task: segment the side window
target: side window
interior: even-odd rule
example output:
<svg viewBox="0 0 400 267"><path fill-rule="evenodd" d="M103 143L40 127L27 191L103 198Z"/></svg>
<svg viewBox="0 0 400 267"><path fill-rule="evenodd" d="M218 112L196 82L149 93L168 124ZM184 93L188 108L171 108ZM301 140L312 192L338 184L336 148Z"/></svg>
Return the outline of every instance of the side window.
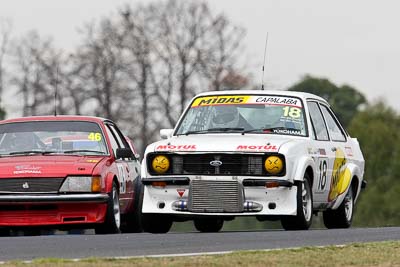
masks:
<svg viewBox="0 0 400 267"><path fill-rule="evenodd" d="M313 125L315 131L316 139L319 140L324 141L328 141L329 139L328 133L326 128L322 114L316 102L308 102L309 111L312 125Z"/></svg>
<svg viewBox="0 0 400 267"><path fill-rule="evenodd" d="M106 126L109 127L113 133L117 140L121 148L130 148L129 145L125 139L125 138L119 130L120 129L117 129L115 125L112 125L110 124Z"/></svg>
<svg viewBox="0 0 400 267"><path fill-rule="evenodd" d="M119 145L116 139L115 138L114 134L112 133L108 126L104 127L106 128L107 136L108 134L111 145L114 155L116 155L116 151L118 147L119 149Z"/></svg>
<svg viewBox="0 0 400 267"><path fill-rule="evenodd" d="M119 146L119 147L124 148L129 148L131 151L131 148L125 138L121 132L115 125L111 124L107 124L107 129L109 129L116 140ZM124 160L131 160L134 158L124 158Z"/></svg>
<svg viewBox="0 0 400 267"><path fill-rule="evenodd" d="M331 112L330 112L326 106L322 105L321 104L321 109L326 121L330 137L331 136L332 141L346 141L346 138L343 132L338 124L337 120L333 117Z"/></svg>

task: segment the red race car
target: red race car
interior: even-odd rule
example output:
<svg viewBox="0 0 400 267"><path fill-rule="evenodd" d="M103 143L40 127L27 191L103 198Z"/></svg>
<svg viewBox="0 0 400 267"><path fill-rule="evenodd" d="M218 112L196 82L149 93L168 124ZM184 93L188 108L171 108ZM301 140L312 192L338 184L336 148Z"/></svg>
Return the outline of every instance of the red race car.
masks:
<svg viewBox="0 0 400 267"><path fill-rule="evenodd" d="M59 229L94 228L96 234L109 234L123 232L141 232L139 200L142 189L140 178L140 167L139 156L135 153L131 140L125 137L113 122L104 118L76 116L44 116L42 117L29 117L0 121L0 229L4 232L13 229L33 229L50 228Z"/></svg>

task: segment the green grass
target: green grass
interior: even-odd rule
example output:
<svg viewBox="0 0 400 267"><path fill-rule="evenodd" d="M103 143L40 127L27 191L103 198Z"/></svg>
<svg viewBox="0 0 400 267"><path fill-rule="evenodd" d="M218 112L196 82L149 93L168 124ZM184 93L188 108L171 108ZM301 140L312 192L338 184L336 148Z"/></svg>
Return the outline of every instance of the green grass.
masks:
<svg viewBox="0 0 400 267"><path fill-rule="evenodd" d="M357 244L353 244L344 246L314 247L265 251L258 251L240 252L218 255L195 256L185 257L167 257L155 258L145 257L126 259L112 259L90 258L76 262L68 260L58 259L39 259L35 260L31 263L26 263L17 261L7 262L0 266L4 267L17 266L36 266L45 267L56 266L79 267L95 266L98 267L108 267L143 266L147 267L154 266L174 266L178 267L195 266L249 266L253 267L264 266L324 266L400 266L400 241L392 241L390 242L381 242Z"/></svg>

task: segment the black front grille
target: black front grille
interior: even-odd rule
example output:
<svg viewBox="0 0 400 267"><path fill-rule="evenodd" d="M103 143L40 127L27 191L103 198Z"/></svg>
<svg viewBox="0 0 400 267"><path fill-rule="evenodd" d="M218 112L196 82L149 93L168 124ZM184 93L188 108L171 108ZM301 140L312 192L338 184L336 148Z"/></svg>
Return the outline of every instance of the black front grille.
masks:
<svg viewBox="0 0 400 267"><path fill-rule="evenodd" d="M194 154L192 155L175 155L172 157L173 167L178 167L171 170L175 174L191 174L214 175L263 175L263 170L262 163L263 157L254 155L230 154ZM222 164L218 166L213 166L211 162Z"/></svg>
<svg viewBox="0 0 400 267"><path fill-rule="evenodd" d="M0 193L41 193L53 193L58 191L64 179L65 178L0 178Z"/></svg>
<svg viewBox="0 0 400 267"><path fill-rule="evenodd" d="M158 153L153 153L148 155L147 159L149 172L153 175L221 175L234 176L238 175L243 176L271 176L273 175L267 173L264 167L264 163L267 157L271 155L280 156L285 163L284 156L276 153L260 154L225 154L221 153L215 154L198 154L200 153L186 154ZM170 164L170 168L164 173L158 173L153 170L151 165L153 160L157 155L163 155L169 158ZM282 172L274 176L281 176L285 175L285 164L282 171Z"/></svg>

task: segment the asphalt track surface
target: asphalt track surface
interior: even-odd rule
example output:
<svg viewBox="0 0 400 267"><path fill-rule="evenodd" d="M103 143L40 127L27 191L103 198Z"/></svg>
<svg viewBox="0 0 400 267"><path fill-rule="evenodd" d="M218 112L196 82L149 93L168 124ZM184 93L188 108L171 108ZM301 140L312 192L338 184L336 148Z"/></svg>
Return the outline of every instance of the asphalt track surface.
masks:
<svg viewBox="0 0 400 267"><path fill-rule="evenodd" d="M196 232L184 233L152 234L147 233L133 234L101 235L64 235L30 236L0 237L0 261L19 260L30 260L38 258L61 258L72 259L92 257L121 257L158 255L231 251L242 250L257 250L311 246L339 245L357 242L365 242L395 240L400 240L400 227L390 227L386 228L357 228L333 230L284 231L280 230L222 232L218 233L200 233Z"/></svg>

